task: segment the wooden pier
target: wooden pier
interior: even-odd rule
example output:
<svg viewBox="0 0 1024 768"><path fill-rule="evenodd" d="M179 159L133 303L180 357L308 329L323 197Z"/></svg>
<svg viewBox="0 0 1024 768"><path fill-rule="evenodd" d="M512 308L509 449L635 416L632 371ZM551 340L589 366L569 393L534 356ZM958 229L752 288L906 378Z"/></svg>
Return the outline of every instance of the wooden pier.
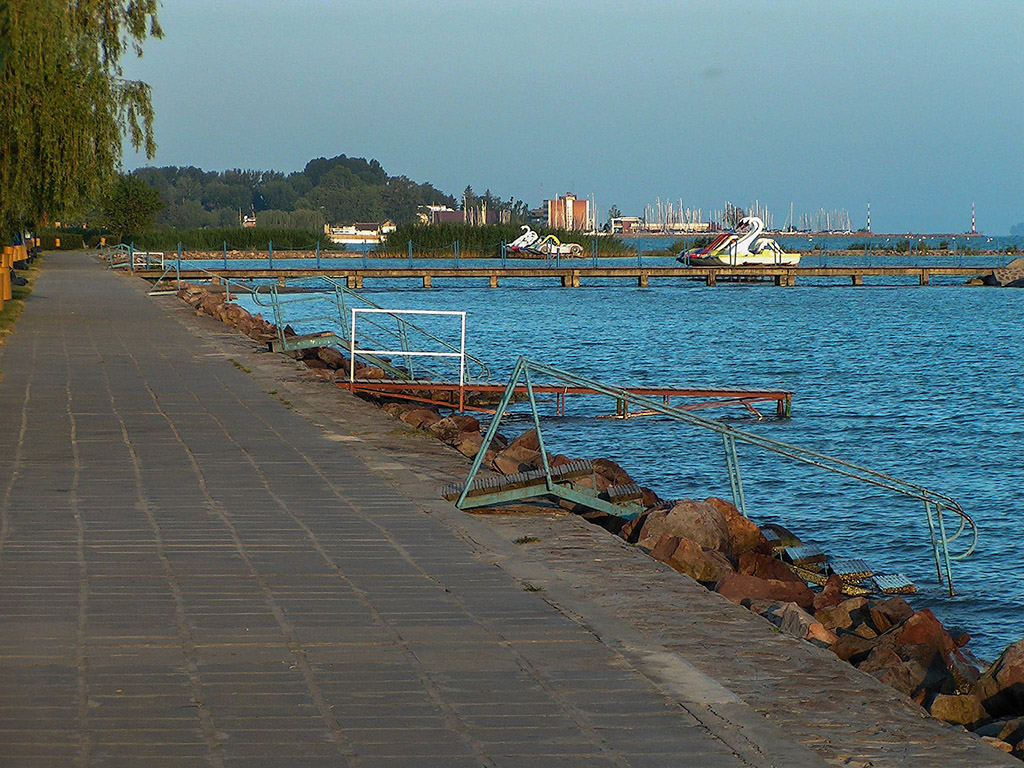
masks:
<svg viewBox="0 0 1024 768"><path fill-rule="evenodd" d="M559 282L563 287L579 287L591 280L621 280L645 288L653 279L690 279L702 281L710 287L720 282L769 282L778 286L793 286L805 278L829 278L856 286L864 284L865 278L916 278L917 285L928 285L932 277L980 278L993 273L995 266L946 266L924 265L902 266L760 267L560 266L527 267L507 266L420 267L413 265L382 268L342 267L318 268L235 268L181 269L179 273L172 265L169 269L136 270L134 274L152 281L165 280L211 281L211 276L232 281L277 280L282 283L291 279L329 277L343 281L351 289L363 288L365 281L381 281L399 279L420 281L424 288L437 287L438 282L450 280L481 280L494 289L506 281L548 279Z"/></svg>

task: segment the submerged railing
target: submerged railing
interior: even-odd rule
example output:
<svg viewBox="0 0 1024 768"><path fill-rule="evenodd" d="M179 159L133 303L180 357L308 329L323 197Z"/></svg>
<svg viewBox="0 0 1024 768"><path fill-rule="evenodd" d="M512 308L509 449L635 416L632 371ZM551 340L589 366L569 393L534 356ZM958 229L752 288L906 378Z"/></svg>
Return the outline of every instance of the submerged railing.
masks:
<svg viewBox="0 0 1024 768"><path fill-rule="evenodd" d="M543 440L531 373L575 386L583 386L613 398L621 404L635 403L650 411L721 435L725 451L726 465L734 504L743 515L748 516L736 443L744 443L813 467L887 490L923 502L939 583L946 583L950 596L954 593L951 561L967 558L976 549L979 532L974 521L955 500L945 494L824 453L734 428L728 425L664 403L656 399L631 393L621 388L604 384L555 367L520 357L516 364L502 398L456 503L461 509L471 485L481 467L486 453L497 432L502 417L511 403L516 386L523 380L526 387L548 489L554 485ZM952 554L949 547L963 537L967 544L962 551ZM952 516L954 532L947 531L947 515Z"/></svg>

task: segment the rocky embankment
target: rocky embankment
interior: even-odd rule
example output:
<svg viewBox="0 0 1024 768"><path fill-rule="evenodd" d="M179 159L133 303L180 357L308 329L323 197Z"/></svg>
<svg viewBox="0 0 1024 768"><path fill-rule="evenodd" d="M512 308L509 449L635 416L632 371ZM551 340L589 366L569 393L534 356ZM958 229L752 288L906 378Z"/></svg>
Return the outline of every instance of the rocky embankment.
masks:
<svg viewBox="0 0 1024 768"><path fill-rule="evenodd" d="M762 616L777 629L829 649L840 658L905 694L937 718L973 731L998 749L1024 760L1024 640L1012 644L985 670L966 648L970 635L949 633L929 609L916 610L902 597L847 596L848 586L835 574L815 590L782 560L759 526L741 515L731 503L721 499L664 501L646 487L641 498L644 512L631 521L581 509L574 510L708 588ZM408 402L369 398L390 415L447 443L467 457L475 457L484 443L478 419L467 415L443 416L437 409ZM200 312L217 318L261 343L277 337L276 327L200 287L187 285L177 295ZM485 454L485 466L504 475L538 468L543 464L535 429L510 440L499 436ZM348 375L348 357L331 347L294 352L294 356L329 381ZM578 482L599 492L634 481L616 461L593 459L593 475ZM519 502L517 511L552 511L551 504ZM379 368L356 365L359 378L385 377ZM573 461L569 456L547 455L552 467Z"/></svg>
<svg viewBox="0 0 1024 768"><path fill-rule="evenodd" d="M1004 267L993 270L992 275L984 278L981 282L986 285L994 285L1002 287L1007 287L1024 288L1024 258L1019 258L1012 261Z"/></svg>

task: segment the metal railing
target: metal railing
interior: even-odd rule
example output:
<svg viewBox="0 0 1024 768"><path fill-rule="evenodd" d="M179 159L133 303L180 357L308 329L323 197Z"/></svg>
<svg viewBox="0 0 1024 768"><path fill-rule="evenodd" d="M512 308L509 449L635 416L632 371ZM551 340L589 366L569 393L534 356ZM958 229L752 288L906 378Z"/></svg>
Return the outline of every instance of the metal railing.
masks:
<svg viewBox="0 0 1024 768"><path fill-rule="evenodd" d="M417 358L439 359L454 358L458 359L459 412L464 408L464 388L466 381L466 355L465 348L466 326L466 313L462 311L422 310L391 310L375 308L351 308L351 327L349 335L349 385L355 385L355 361L357 356L373 361L382 355L401 355L407 362L410 378L416 380L416 374L413 367ZM357 331L357 319L360 315L368 320L369 316L383 314L400 320L407 325L404 316L412 315L433 317L452 316L460 318L460 339L458 351L410 350L407 337L402 336L402 349L365 349L356 345ZM442 342L443 346L450 349L452 345Z"/></svg>
<svg viewBox="0 0 1024 768"><path fill-rule="evenodd" d="M721 435L725 451L726 465L734 504L743 515L748 515L736 443L744 443L807 465L923 502L939 584L943 583L943 571L950 595L954 594L951 562L968 557L975 550L978 540L977 525L955 500L945 494L824 453L734 428L726 424L668 405L656 399L629 393L623 389L598 382L555 367L519 357L494 417L472 466L456 505L462 507L470 485L481 468L487 449L497 433L500 421L512 401L514 391L521 379L525 380L531 411L538 436L540 454L550 490L552 484L549 464L541 433L539 416L530 373L575 386L584 386L624 404L634 403L653 412ZM952 554L949 547L962 538L967 542L962 551ZM952 516L954 532L947 531L947 515Z"/></svg>
<svg viewBox="0 0 1024 768"><path fill-rule="evenodd" d="M332 278L322 276L314 279L323 284L327 290L313 291L306 285L301 293L283 294L281 285L262 286L253 296L255 302L272 310L281 345L286 347L285 327L290 322L300 322L336 334L341 348L355 347L367 359L371 350L390 349L389 353L403 359L403 365L397 366L383 357L375 355L373 363L393 374L412 381L423 376L433 380L485 382L490 381L490 370L484 362L426 329L407 320L405 316L414 312L406 310L394 310L383 307ZM349 319L353 309L368 310L360 322L361 333L353 335ZM425 345L432 347L434 354L423 355ZM465 358L458 365L452 364L452 358ZM430 358L431 365L420 358Z"/></svg>

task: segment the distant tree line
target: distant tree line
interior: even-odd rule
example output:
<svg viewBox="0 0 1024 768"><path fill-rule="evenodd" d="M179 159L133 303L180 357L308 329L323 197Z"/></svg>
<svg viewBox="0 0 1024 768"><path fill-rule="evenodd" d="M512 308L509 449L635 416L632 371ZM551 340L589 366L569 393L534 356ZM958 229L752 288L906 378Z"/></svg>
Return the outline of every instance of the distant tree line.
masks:
<svg viewBox="0 0 1024 768"><path fill-rule="evenodd" d="M358 222L382 222L388 220L400 224L414 222L420 206L437 205L459 208L464 205L477 206L483 200L491 210L510 210L514 219L526 216L526 205L520 201L503 201L488 192L478 198L469 186L459 201L428 183L417 183L404 176L389 176L377 160L340 156L328 159L320 158L309 161L303 170L288 174L275 171L250 170L206 171L193 167L162 167L137 169L130 174L159 192L164 207L156 214L155 224L158 229L191 229L240 226L242 217L254 215L259 226L322 233L324 224L343 225Z"/></svg>

